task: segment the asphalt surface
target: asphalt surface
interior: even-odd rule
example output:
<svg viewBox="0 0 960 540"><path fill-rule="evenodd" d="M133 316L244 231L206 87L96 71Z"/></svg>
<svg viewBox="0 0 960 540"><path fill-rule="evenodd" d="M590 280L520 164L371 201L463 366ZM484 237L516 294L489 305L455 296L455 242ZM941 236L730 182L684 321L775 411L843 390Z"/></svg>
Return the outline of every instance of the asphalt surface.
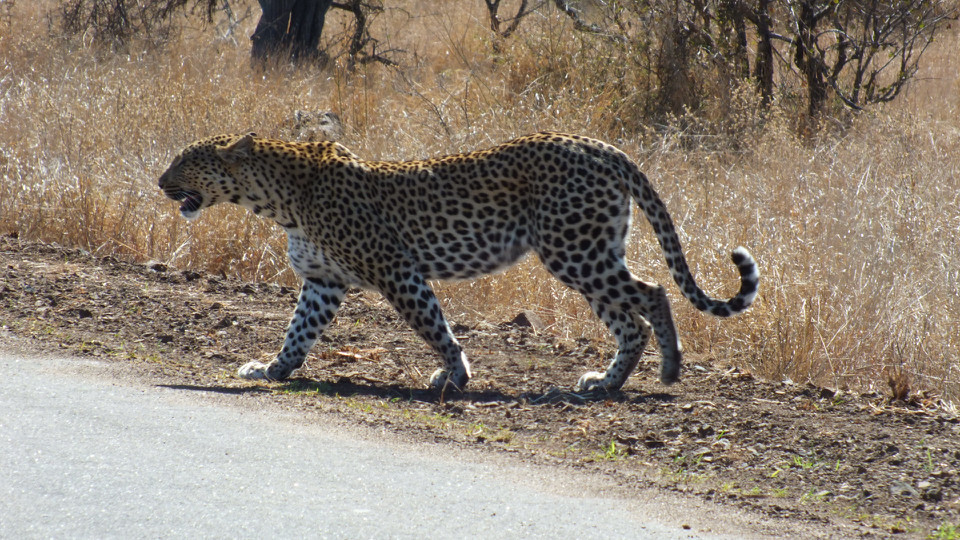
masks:
<svg viewBox="0 0 960 540"><path fill-rule="evenodd" d="M0 538L253 538L276 537L337 538L419 538L432 535L453 538L704 538L757 536L740 527L741 520L715 522L697 508L684 507L654 494L629 498L605 492L604 484L517 464L488 460L441 445L413 445L362 435L319 422L305 422L284 411L244 409L221 396L211 400L182 389L137 383L109 376L117 368L98 361L0 354L0 483Z"/></svg>

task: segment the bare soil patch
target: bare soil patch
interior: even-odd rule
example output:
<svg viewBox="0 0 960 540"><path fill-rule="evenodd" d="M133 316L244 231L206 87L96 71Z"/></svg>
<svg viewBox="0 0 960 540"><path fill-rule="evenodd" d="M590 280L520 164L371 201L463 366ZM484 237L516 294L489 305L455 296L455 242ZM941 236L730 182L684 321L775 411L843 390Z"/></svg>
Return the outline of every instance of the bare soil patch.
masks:
<svg viewBox="0 0 960 540"><path fill-rule="evenodd" d="M0 237L0 326L13 335L31 340L38 347L108 359L147 371L167 384L200 391L236 393L268 398L287 408L327 412L411 437L469 445L540 462L603 471L625 488L656 486L783 518L837 525L857 536L924 536L960 525L960 419L934 399L914 394L898 401L879 393L859 393L763 379L688 358L680 384L666 388L657 382L657 355L649 354L621 393L580 395L570 390L584 371L601 368L612 351L611 343L562 340L515 322L454 327L473 363L474 376L467 393L438 395L425 388L438 360L376 294L351 293L336 320L295 377L281 383L254 383L235 378L236 368L252 359L269 360L278 350L298 292L293 289L168 268L161 264L133 264L76 250Z"/></svg>

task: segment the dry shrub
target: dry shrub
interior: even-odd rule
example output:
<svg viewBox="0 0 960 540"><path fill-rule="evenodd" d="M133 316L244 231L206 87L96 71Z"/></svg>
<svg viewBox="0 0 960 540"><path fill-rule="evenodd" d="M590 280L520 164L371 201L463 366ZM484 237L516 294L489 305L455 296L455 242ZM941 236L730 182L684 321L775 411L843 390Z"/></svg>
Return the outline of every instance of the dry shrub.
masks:
<svg viewBox="0 0 960 540"><path fill-rule="evenodd" d="M11 15L15 21L0 37L0 231L138 260L160 259L176 266L291 284L297 281L286 265L282 230L235 207L209 209L197 222L185 223L155 185L174 153L190 140L222 132L279 133L295 109L336 111L347 125L342 141L360 155L374 159L416 158L477 148L543 128L591 134L615 142L641 163L672 211L692 267L704 289L719 297L733 295L738 281L728 253L739 244L751 249L761 266L761 293L752 311L732 320L712 320L689 307L672 285L650 227L637 218L628 256L636 274L668 285L687 352L767 376L841 386L886 388L891 372L914 385L959 398L960 245L955 238L960 226L960 136L955 35L942 40L914 88L902 101L868 112L819 137L798 137L796 107L785 102L760 116L752 91L734 88L721 100L707 102L698 114L650 129L639 129L650 78L614 60L602 39L575 33L564 17L545 12L525 25L493 55L482 6L412 1L383 14L372 31L405 52L405 68L365 65L352 74L337 62L328 71L250 71L247 46L214 40L210 30L192 22L163 50L129 44L129 54L94 57L82 42L56 42L43 35L43 3L18 3ZM450 319L470 322L510 320L521 309L536 308L552 332L569 337L607 337L583 301L546 274L534 258L509 272L471 282L439 286Z"/></svg>

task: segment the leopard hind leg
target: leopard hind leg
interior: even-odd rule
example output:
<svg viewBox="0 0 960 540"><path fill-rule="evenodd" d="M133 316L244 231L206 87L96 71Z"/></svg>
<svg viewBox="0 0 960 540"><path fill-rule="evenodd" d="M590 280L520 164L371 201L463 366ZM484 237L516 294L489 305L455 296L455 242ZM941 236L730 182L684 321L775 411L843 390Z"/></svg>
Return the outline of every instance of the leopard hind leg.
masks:
<svg viewBox="0 0 960 540"><path fill-rule="evenodd" d="M635 277L628 269L622 251L618 248L599 261L579 266L563 261L541 252L541 257L550 272L564 283L584 295L593 310L606 325L617 341L619 351L604 373L586 373L578 383L578 389L585 390L599 388L609 390L619 389L636 366L652 333L656 336L661 352L660 380L666 385L678 381L682 357L682 352L665 289L661 286L645 282Z"/></svg>
<svg viewBox="0 0 960 540"><path fill-rule="evenodd" d="M578 380L577 389L583 392L598 389L611 391L620 389L637 366L651 335L651 326L644 318L609 305L590 300L589 302L593 310L606 325L615 338L618 348L616 356L612 359L605 372L588 372Z"/></svg>

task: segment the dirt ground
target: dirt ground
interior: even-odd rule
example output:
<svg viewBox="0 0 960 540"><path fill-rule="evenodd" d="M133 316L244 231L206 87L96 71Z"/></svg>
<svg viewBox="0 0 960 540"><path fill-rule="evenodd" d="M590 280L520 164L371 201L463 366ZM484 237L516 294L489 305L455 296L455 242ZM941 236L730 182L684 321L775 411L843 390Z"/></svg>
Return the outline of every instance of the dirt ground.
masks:
<svg viewBox="0 0 960 540"><path fill-rule="evenodd" d="M375 294L351 292L338 316L301 369L288 382L256 383L236 378L236 368L250 360L268 361L278 350L296 299L297 290L166 268L163 264L134 264L7 236L0 239L0 327L7 333L30 340L37 347L117 361L183 388L265 397L287 408L330 413L417 439L473 446L545 464L596 469L626 488L654 486L783 518L835 525L862 537L958 537L960 526L960 420L952 410L922 395L899 401L878 393L853 393L790 383L759 380L747 372L717 368L688 357L680 383L667 388L657 383L657 354L648 354L621 393L577 394L570 390L584 371L602 369L613 350L611 343L561 340L515 322L492 322L472 327L453 326L472 360L474 376L465 394L435 394L425 387L438 359Z"/></svg>

